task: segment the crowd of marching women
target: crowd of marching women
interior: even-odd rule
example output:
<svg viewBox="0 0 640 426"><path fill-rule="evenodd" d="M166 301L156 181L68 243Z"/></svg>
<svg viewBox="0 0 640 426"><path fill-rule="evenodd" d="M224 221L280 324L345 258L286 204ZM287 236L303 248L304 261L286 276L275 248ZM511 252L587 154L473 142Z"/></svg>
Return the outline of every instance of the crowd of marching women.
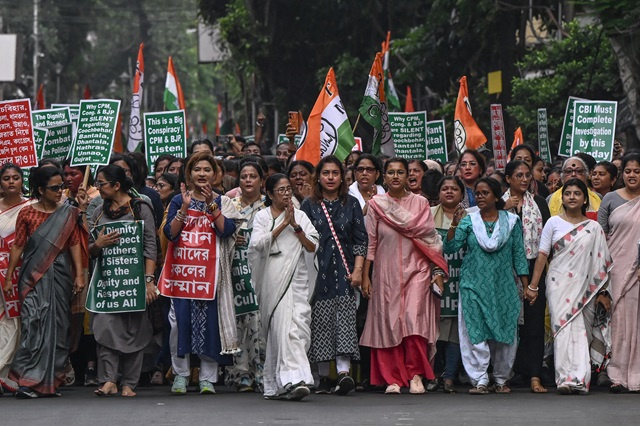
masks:
<svg viewBox="0 0 640 426"><path fill-rule="evenodd" d="M26 183L19 167L6 163L0 170L0 264L4 303L0 305L0 383L3 391L24 398L59 395L63 385L90 385L97 396L136 396L136 386L170 384L172 393L185 394L191 385L204 394L215 393L216 382L243 392L261 392L266 399L300 400L312 393L345 395L356 389L398 394L405 388L414 395L441 389L452 394L467 384L469 394L510 393L510 386L525 383L533 393L545 393L554 384L559 394L587 394L593 380L613 392L640 391L639 285L640 213L640 153L632 152L598 163L586 153L546 165L527 144L514 147L504 171L482 152L466 150L452 163L380 157L354 151L343 161L328 155L315 165L295 159L293 144L279 144L275 156L262 155L259 145L232 136L224 154L206 138L192 143L187 159L163 155L149 166L141 154L113 154L109 165L92 170L46 160L32 170Z"/></svg>

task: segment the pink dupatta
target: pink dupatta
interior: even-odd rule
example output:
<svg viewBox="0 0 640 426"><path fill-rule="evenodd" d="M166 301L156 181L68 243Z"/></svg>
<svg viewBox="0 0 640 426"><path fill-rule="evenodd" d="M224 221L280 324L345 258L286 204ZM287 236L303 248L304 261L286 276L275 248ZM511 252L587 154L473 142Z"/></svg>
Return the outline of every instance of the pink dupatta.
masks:
<svg viewBox="0 0 640 426"><path fill-rule="evenodd" d="M436 230L435 225L429 210L425 211L424 214L416 214L407 210L398 203L388 194L373 196L369 203L369 208L373 209L378 216L387 224L396 231L405 237L411 240L416 247L426 256L429 261L444 271L445 275L444 280L448 280L448 265L442 254L442 241Z"/></svg>

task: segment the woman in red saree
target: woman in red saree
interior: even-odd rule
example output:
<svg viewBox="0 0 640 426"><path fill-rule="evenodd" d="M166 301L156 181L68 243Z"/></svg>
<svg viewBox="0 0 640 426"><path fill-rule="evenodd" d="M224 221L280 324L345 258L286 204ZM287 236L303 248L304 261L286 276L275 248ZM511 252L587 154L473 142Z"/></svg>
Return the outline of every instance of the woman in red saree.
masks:
<svg viewBox="0 0 640 426"><path fill-rule="evenodd" d="M64 379L63 368L69 352L68 336L70 320L72 294L81 292L85 286L82 264L81 238L87 238L78 224L80 215L78 209L60 202L64 186L61 172L55 167L40 167L32 171L30 182L33 194L39 201L22 209L17 217L15 242L12 247L4 290L10 294L14 285L11 278L21 256L23 257L18 287L21 303L21 332L19 348L14 358L9 377L19 385L16 397L31 398L46 395L59 395L57 389Z"/></svg>
<svg viewBox="0 0 640 426"><path fill-rule="evenodd" d="M376 385L387 385L386 394L400 394L400 387L409 385L411 393L425 393L422 378L430 380L435 378L432 365L439 333L440 300L432 292L432 285L437 285L441 295L448 269L447 264L442 255L442 241L435 228L428 202L425 198L405 190L408 174L408 165L405 159L391 158L384 166L385 181L390 191L386 194L377 195L370 199L366 222L369 240L368 250L363 273L362 292L370 301L366 322L360 344L371 348L371 384ZM369 271L374 258L372 280L369 279Z"/></svg>

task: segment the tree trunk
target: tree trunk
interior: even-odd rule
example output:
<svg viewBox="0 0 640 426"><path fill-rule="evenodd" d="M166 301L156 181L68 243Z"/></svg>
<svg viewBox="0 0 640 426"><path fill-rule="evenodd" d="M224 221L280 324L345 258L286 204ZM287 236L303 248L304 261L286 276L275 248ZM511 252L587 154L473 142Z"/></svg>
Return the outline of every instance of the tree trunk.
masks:
<svg viewBox="0 0 640 426"><path fill-rule="evenodd" d="M609 39L618 63L620 78L623 86L623 90L628 102L629 107L632 115L632 124L635 131L635 141L629 141L632 145L636 145L640 138L640 67L633 57L633 47L628 39L622 36L610 36ZM635 148L639 146L627 146L627 149ZM624 129L619 129L619 131L624 131Z"/></svg>

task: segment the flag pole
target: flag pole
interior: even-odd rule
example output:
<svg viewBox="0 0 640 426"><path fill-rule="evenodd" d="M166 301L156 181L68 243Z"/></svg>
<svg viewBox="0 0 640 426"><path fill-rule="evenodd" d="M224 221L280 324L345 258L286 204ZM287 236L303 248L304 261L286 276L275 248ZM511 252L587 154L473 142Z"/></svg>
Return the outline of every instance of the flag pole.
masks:
<svg viewBox="0 0 640 426"><path fill-rule="evenodd" d="M361 114L359 113L357 117L356 121L352 130L352 133L356 133L355 132L358 126L360 118L361 118Z"/></svg>

